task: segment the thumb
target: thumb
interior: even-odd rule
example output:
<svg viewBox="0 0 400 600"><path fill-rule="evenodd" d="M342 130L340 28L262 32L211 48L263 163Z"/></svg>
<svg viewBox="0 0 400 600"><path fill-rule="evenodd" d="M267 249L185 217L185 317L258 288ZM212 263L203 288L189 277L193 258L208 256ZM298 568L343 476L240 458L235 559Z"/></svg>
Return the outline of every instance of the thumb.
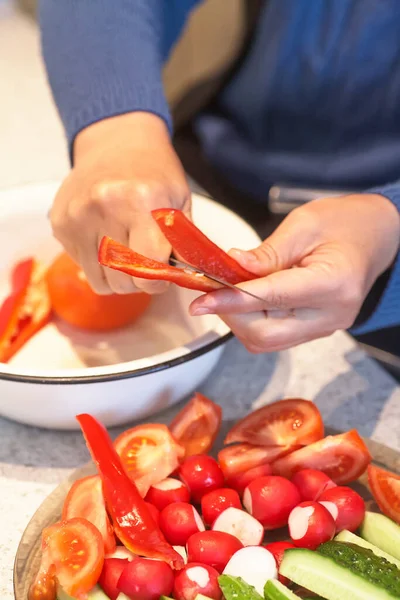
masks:
<svg viewBox="0 0 400 600"><path fill-rule="evenodd" d="M311 223L307 223L304 219L292 218L290 214L276 230L257 247L248 251L237 249L230 249L229 255L233 258L244 268L258 276L263 276L295 266L315 248L315 230L312 230Z"/></svg>

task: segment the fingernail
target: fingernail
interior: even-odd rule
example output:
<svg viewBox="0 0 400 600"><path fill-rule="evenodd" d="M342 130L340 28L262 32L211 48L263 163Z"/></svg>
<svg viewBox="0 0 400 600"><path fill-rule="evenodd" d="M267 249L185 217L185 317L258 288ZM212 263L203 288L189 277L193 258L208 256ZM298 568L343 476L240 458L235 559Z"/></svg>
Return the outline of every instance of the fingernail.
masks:
<svg viewBox="0 0 400 600"><path fill-rule="evenodd" d="M244 261L250 263L258 261L256 256L253 252L249 251L245 251L236 249L232 249L230 253L235 258L240 261Z"/></svg>
<svg viewBox="0 0 400 600"><path fill-rule="evenodd" d="M212 310L211 312L210 309L201 306L196 308L190 309L190 314L193 316L199 316L207 314L212 314Z"/></svg>

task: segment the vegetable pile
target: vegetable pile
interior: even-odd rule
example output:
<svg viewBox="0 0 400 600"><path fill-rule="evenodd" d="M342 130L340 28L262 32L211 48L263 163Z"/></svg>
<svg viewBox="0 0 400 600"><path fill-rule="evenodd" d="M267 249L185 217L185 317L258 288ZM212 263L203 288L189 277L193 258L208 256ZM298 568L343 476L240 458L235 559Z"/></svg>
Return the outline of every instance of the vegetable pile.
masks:
<svg viewBox="0 0 400 600"><path fill-rule="evenodd" d="M296 599L312 592L328 600L362 600L400 598L400 526L400 477L372 465L368 449L356 431L325 437L321 415L313 403L299 399L281 400L255 411L237 423L228 434L217 460L208 454L219 431L222 416L220 407L200 394L195 394L168 427L160 424L144 424L125 431L113 443L104 427L92 416L84 414L77 417L98 474L75 482L66 498L61 521L43 530L41 566L29 594L29 600L160 600L222 600ZM348 485L367 470L372 492L383 511L391 515L367 512L363 498ZM279 530L281 541L273 541L271 531Z"/></svg>

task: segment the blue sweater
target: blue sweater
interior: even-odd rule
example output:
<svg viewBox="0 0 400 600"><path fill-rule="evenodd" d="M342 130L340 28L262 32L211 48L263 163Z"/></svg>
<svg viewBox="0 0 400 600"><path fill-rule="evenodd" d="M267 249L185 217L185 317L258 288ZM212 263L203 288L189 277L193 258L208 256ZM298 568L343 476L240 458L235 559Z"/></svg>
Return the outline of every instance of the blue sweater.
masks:
<svg viewBox="0 0 400 600"><path fill-rule="evenodd" d="M274 183L367 190L371 188L387 197L400 209L400 102L400 0L268 0L260 15L250 51L240 70L218 100L218 111L200 116L197 121L197 130L209 158L240 189L256 196L267 196L268 188ZM43 50L51 87L71 145L78 131L101 118L137 110L150 111L162 117L172 127L161 81L162 67L181 32L192 8L200 2L193 0L39 0ZM363 333L384 327L400 324L400 262L397 258L384 293L374 313L356 332Z"/></svg>

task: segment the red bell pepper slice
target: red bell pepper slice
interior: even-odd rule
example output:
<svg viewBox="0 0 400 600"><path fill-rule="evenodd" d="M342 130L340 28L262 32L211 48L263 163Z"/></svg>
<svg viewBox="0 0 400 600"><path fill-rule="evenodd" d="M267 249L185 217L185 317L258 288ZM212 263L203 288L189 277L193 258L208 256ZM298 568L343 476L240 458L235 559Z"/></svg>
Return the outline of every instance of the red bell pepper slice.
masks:
<svg viewBox="0 0 400 600"><path fill-rule="evenodd" d="M182 211L174 209L158 209L152 211L152 215L161 230L173 248L184 261L206 273L229 283L236 284L253 279L255 275L243 268L231 257L208 238L186 217Z"/></svg>
<svg viewBox="0 0 400 600"><path fill-rule="evenodd" d="M107 508L112 520L116 535L128 549L134 553L145 557L158 559L167 562L172 568L181 569L184 565L183 559L165 539L162 533L153 520L151 513L145 502L140 495L136 486L126 473L106 429L92 416L88 414L82 414L77 417L91 455L96 465L103 484L103 492Z"/></svg>
<svg viewBox="0 0 400 600"><path fill-rule="evenodd" d="M137 253L125 246L106 236L101 241L99 249L98 258L100 264L138 278L156 280L165 280L173 283L181 287L195 290L203 292L210 292L220 288L222 286L201 274L171 266L155 260L147 258Z"/></svg>
<svg viewBox="0 0 400 600"><path fill-rule="evenodd" d="M51 305L44 276L41 266L31 258L17 264L14 268L12 274L12 290L10 294L4 301L0 308L0 362L6 362L36 333L49 321L51 310Z"/></svg>

